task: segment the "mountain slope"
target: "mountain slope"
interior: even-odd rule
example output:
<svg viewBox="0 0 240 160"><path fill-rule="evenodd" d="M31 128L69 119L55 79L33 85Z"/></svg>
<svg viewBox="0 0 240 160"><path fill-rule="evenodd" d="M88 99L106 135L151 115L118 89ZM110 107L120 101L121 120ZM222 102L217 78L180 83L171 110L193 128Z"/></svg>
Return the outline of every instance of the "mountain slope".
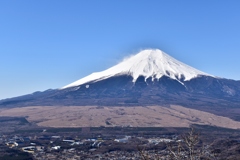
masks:
<svg viewBox="0 0 240 160"><path fill-rule="evenodd" d="M211 76L210 75L189 66L177 60L160 50L156 49L157 50L144 50L135 55L112 67L104 71L91 74L90 75L70 84L63 87L63 89L70 87L78 86L88 82L104 80L110 77L122 75L129 75L133 77L133 82L135 82L139 76L144 76L146 80L147 78L158 79L165 76L181 81L183 80L186 81L201 75Z"/></svg>

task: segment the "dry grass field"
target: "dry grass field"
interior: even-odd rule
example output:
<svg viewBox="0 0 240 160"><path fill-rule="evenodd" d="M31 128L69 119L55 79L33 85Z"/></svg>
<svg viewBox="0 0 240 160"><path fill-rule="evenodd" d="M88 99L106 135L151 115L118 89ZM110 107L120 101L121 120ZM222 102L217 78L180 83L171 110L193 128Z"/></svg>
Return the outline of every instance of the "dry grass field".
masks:
<svg viewBox="0 0 240 160"><path fill-rule="evenodd" d="M186 108L182 106L175 106L173 105L169 107L155 106L140 107L142 106L130 107L108 107L86 106L70 106L66 107L54 106L33 106L18 108L5 109L0 109L0 116L27 117L27 120L40 126L53 127L84 127L88 126L92 127L103 126L109 127L118 126L149 127L189 127L190 124L199 124L216 126L235 129L240 128L240 122L235 121L225 117L217 116L213 114L193 109Z"/></svg>

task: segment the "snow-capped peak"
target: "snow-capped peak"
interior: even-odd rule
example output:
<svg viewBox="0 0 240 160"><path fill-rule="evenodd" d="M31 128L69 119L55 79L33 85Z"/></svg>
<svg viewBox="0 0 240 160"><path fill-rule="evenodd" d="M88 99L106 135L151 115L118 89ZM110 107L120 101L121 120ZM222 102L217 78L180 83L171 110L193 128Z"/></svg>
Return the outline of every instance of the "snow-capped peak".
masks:
<svg viewBox="0 0 240 160"><path fill-rule="evenodd" d="M158 49L147 49L149 50L144 50L133 56L124 60L120 63L108 69L101 72L92 73L92 74L70 84L63 87L63 89L70 87L78 86L89 82L102 80L117 75L131 75L133 78L133 82L135 82L139 76L144 76L147 80L147 78L158 79L162 77L162 76L166 76L179 81L181 84L181 80L186 81L201 75L212 76L187 65L175 59L162 51Z"/></svg>

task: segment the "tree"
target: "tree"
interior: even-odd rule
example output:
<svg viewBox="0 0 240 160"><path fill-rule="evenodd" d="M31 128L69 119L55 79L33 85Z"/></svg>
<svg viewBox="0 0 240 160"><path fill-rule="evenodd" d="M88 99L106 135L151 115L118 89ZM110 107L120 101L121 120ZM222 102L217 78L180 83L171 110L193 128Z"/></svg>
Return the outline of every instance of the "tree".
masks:
<svg viewBox="0 0 240 160"><path fill-rule="evenodd" d="M189 132L187 134L183 135L181 140L180 140L175 143L166 143L167 147L167 155L163 156L162 155L160 159L160 155L156 155L155 157L157 158L150 158L147 153L143 150L140 150L139 148L139 153L143 160L148 160L152 159L157 160L216 160L217 158L210 150L210 146L212 145L204 145L201 147L199 143L200 143L199 137L199 133L195 132L195 131L192 127Z"/></svg>

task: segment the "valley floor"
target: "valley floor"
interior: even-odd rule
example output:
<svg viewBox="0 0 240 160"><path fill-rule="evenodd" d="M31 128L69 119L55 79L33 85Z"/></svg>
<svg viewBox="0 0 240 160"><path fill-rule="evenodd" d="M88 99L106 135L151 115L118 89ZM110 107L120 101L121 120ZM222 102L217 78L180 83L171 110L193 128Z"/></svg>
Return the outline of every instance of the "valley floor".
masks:
<svg viewBox="0 0 240 160"><path fill-rule="evenodd" d="M48 127L95 127L99 126L112 127L119 126L142 127L188 127L192 124L209 125L227 128L236 129L240 129L240 122L231 119L226 117L219 116L206 112L193 109L186 108L182 106L171 105L170 107L156 106L148 106L144 107L140 106L130 107L121 107L113 106L115 107L103 106L100 107L96 106L34 106L15 108L4 108L0 109L0 116L19 117L25 117L30 123L34 123L39 126Z"/></svg>

